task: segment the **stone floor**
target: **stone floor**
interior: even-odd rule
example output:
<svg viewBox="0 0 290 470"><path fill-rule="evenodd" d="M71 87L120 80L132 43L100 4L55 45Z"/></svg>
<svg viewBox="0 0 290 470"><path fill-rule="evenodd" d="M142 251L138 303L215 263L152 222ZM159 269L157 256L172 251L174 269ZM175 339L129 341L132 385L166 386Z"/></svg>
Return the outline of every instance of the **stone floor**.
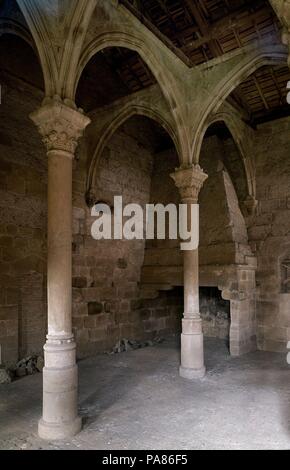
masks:
<svg viewBox="0 0 290 470"><path fill-rule="evenodd" d="M83 416L84 428L78 436L65 442L49 443L40 440L37 435L37 422L41 412L41 375L27 377L11 384L0 387L0 449L131 449L290 449L290 368L286 362L286 355L271 353L255 352L239 358L231 358L223 341L208 339L205 344L207 371L207 377L201 381L189 382L178 377L179 351L176 339L170 339L161 345L113 356L99 356L80 362L80 412Z"/></svg>

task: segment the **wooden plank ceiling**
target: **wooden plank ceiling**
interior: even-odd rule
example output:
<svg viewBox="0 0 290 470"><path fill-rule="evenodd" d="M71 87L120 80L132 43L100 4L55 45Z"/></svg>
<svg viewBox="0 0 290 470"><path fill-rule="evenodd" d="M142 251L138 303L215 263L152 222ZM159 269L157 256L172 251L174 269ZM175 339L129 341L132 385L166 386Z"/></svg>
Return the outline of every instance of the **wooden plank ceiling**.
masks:
<svg viewBox="0 0 290 470"><path fill-rule="evenodd" d="M281 32L281 26L268 0L122 0L120 1L149 26L162 34L168 40L187 58L193 66L235 50L259 40L263 41L280 42ZM232 93L230 100L234 104L244 109L247 113L250 121L254 124L290 114L290 108L286 101L286 85L290 78L290 73L288 67L265 67L258 71ZM104 57L130 92L137 91L155 82L154 78L139 56L126 49L104 50Z"/></svg>
<svg viewBox="0 0 290 470"><path fill-rule="evenodd" d="M125 0L121 3L132 5L164 35L195 64L199 64L205 61L242 47L256 40L273 37L273 40L279 41L279 34L280 26L268 0Z"/></svg>

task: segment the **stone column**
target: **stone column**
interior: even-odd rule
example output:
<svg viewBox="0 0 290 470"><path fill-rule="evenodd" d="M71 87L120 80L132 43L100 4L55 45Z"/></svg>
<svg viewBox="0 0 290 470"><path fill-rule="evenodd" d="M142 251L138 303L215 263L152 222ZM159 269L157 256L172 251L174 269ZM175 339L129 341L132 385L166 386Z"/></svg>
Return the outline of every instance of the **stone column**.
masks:
<svg viewBox="0 0 290 470"><path fill-rule="evenodd" d="M197 250L183 251L184 265L184 317L182 321L181 350L181 359L180 374L182 378L193 379L202 378L205 374L203 344L202 321L200 316L199 305L199 269L198 248ZM187 168L178 168L175 173L171 175L180 192L182 204L187 204L189 218L191 214L191 204L197 204L200 191L207 177L207 176L198 165L194 165Z"/></svg>
<svg viewBox="0 0 290 470"><path fill-rule="evenodd" d="M47 148L48 164L48 333L46 343L44 347L45 361L45 367L43 371L43 416L39 423L39 436L45 439L61 439L73 436L81 430L81 420L77 414L78 384L76 357L76 346L72 332L72 181L72 164L78 140L90 120L80 112L67 106L60 99L48 100L39 110L30 116L37 126Z"/></svg>

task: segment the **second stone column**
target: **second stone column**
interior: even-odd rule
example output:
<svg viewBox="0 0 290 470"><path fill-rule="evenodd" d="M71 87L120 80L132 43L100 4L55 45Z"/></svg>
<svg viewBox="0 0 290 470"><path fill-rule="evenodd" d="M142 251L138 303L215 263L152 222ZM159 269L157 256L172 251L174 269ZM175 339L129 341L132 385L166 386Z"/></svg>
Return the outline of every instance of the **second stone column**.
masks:
<svg viewBox="0 0 290 470"><path fill-rule="evenodd" d="M181 359L180 374L182 378L193 379L202 378L205 374L203 342L202 322L199 309L199 265L198 250L183 250L184 270L184 317L182 321L181 350ZM191 218L191 204L198 204L198 199L200 191L207 178L207 176L198 165L193 165L189 167L177 169L175 173L171 175L180 193L182 203L187 205L188 218ZM189 226L191 221L188 221Z"/></svg>

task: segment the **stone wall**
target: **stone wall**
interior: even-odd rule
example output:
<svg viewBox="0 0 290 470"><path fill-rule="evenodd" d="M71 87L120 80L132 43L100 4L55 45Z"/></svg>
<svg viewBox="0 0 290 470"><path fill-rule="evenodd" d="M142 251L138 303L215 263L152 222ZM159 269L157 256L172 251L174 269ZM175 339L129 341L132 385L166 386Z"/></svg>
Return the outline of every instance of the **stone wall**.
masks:
<svg viewBox="0 0 290 470"><path fill-rule="evenodd" d="M258 344L260 349L276 351L286 351L286 345L290 338L290 296L286 286L287 276L285 265L290 258L290 161L289 157L290 151L290 119L286 118L259 126L254 147L255 154L258 208L256 216L249 221L249 236L252 248L256 254L258 262L257 279L257 297Z"/></svg>
<svg viewBox="0 0 290 470"><path fill-rule="evenodd" d="M200 261L201 265L212 265L216 264L223 265L245 263L245 255L252 255L248 245L248 239L245 221L241 212L241 201L238 200L236 188L241 186L241 177L239 172L237 177L235 171L230 172L233 168L233 160L240 162L240 158L236 146L232 144L231 146L234 157L225 159L224 155L229 144L233 143L233 139L229 138L224 142L216 137L210 137L204 141L201 154L200 163L202 167L209 177L200 193Z"/></svg>
<svg viewBox="0 0 290 470"><path fill-rule="evenodd" d="M248 242L247 228L240 207L241 203L238 199L232 179L225 165L223 156L224 148L220 141L215 136L205 139L202 149L200 164L209 177L200 193L200 265L223 265L245 263L245 256L251 256L251 251ZM179 204L180 200L178 192L170 175L178 165L178 158L175 150L170 150L155 156L155 160L151 191L151 204L160 202L164 204L172 203ZM161 265L181 265L182 257L179 251L179 242L173 240L159 241L148 241L146 245L145 264L150 265L154 264ZM240 179L236 179L235 184L240 185Z"/></svg>
<svg viewBox="0 0 290 470"><path fill-rule="evenodd" d="M144 262L144 242L93 241L90 234L92 219L84 200L87 165L81 148L74 163L73 204L74 208L73 245L73 323L78 345L79 357L112 348L119 339L141 340L176 332L180 327L180 317L182 313L182 299L174 288L182 285L182 258L177 241L152 241L147 243ZM2 361L12 362L28 354L41 352L45 340L47 308L46 295L46 223L47 159L40 137L27 116L40 105L42 94L34 87L4 74L2 78L2 103L0 111L0 338ZM289 310L290 295L289 288L289 221L290 209L289 118L260 126L256 133L255 153L258 205L257 214L247 220L251 250L258 257L257 294L258 345L260 349L285 351L290 329ZM201 240L200 257L202 286L221 287L223 297L231 302L231 334L236 353L245 352L255 341L255 323L253 317L255 298L255 280L254 265L246 265L245 260L252 257L234 185L241 187L240 175L234 182L224 165L225 148L231 162L236 160L228 140L222 148L216 137L207 138L203 146L201 163L210 176L201 195ZM99 165L97 199L111 204L114 195L123 195L124 203L139 202L143 205L149 202L179 202L178 193L169 175L178 164L176 152L171 150L153 156L152 133L144 120L133 119L117 132L105 150ZM154 286L154 295L144 295L144 278L148 284L148 275ZM203 316L208 317L210 310L201 295L201 308ZM213 315L209 334L220 336L220 330L213 328ZM241 266L234 271L224 266Z"/></svg>
<svg viewBox="0 0 290 470"><path fill-rule="evenodd" d="M144 320L144 327L146 332L154 332L155 337L165 337L174 333L181 333L181 323L183 316L184 304L183 287L176 287L168 291L160 291L157 297L152 299L144 299L141 301L142 309L141 313Z"/></svg>
<svg viewBox="0 0 290 470"><path fill-rule="evenodd" d="M160 291L157 296L151 299L143 299L141 303L142 307L142 316L147 319L144 323L145 328L150 330L155 329L157 336L166 336L175 333L181 333L181 321L183 317L184 305L184 297L183 286L175 287L167 291ZM231 307L230 302L223 299L221 291L215 287L200 287L200 311L203 322L203 331L205 336L210 337L214 337L226 340L228 344L229 342L231 319L230 311Z"/></svg>
<svg viewBox="0 0 290 470"><path fill-rule="evenodd" d="M109 350L122 338L133 340L149 339L161 328L143 308L139 293L140 274L144 258L144 241L94 240L91 235L91 225L94 220L84 202L86 167L84 158L77 166L74 176L74 212L73 277L73 324L77 340L79 356L91 354L97 351ZM113 137L104 152L99 163L97 174L96 202L105 202L112 206L114 196L122 196L124 205L130 203L137 203L144 207L149 201L153 157L150 145L146 147L142 141L148 130L144 121L133 119L120 129Z"/></svg>
<svg viewBox="0 0 290 470"><path fill-rule="evenodd" d="M41 104L41 94L22 82L11 78L7 79L3 74L1 78L2 86L2 103L0 107L0 278L0 341L2 353L2 361L7 362L13 361L26 354L40 351L44 343L46 326L46 291L45 287L46 257L46 201L47 169L44 148L41 144L37 131L27 115Z"/></svg>
<svg viewBox="0 0 290 470"><path fill-rule="evenodd" d="M247 231L234 184L241 187L240 176L236 169L241 162L236 147L232 145L233 155L224 155L231 139L224 141L214 136L206 138L203 144L200 164L209 176L200 195L200 285L204 287L200 291L200 305L204 331L206 335L226 338L230 333L231 353L237 355L256 349L255 294L255 261L248 243ZM155 240L146 242L145 258L142 277L144 295L158 300L158 291L166 290L183 284L182 263L182 254L177 241L171 240L159 241ZM179 194L170 176L178 164L176 152L171 150L156 156L155 160L151 192L151 203L160 202L166 204L170 202L179 203ZM233 176L237 175L233 182L227 169L229 167L232 171Z"/></svg>
<svg viewBox="0 0 290 470"><path fill-rule="evenodd" d="M10 75L2 78L2 104L0 108L0 270L0 342L3 362L13 362L29 354L41 353L45 338L47 325L46 273L47 177L47 160L40 136L28 116L41 104L42 94L22 80L14 80ZM144 241L94 241L91 236L91 225L93 221L85 201L86 160L81 147L74 162L73 188L73 325L78 345L78 355L82 357L98 351L110 350L119 339L126 338L134 340L152 339L175 329L172 314L166 315L159 310L153 311L146 302L142 303L139 289L141 268L144 260ZM122 195L124 204L131 202L143 204L149 203L153 156L152 142L153 136L147 121L134 118L115 134L102 156L98 172L98 200L111 203L114 195Z"/></svg>
<svg viewBox="0 0 290 470"><path fill-rule="evenodd" d="M212 287L200 287L200 311L203 322L203 332L206 337L216 337L227 340L229 342L231 318L230 306L230 302L224 300L218 288Z"/></svg>

